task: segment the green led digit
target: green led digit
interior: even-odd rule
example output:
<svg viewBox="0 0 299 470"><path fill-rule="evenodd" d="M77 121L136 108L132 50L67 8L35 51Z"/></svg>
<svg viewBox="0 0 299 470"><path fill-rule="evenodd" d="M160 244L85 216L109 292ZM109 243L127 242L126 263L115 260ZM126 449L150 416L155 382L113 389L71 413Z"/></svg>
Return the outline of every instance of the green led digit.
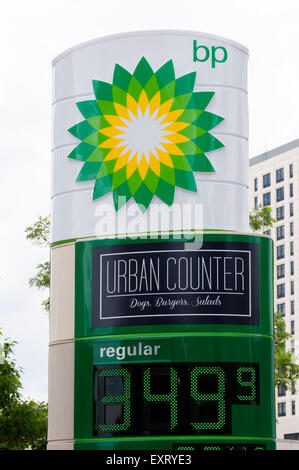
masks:
<svg viewBox="0 0 299 470"><path fill-rule="evenodd" d="M143 388L144 392L144 398L149 402L154 402L159 403L164 402L169 403L170 407L170 430L174 429L177 425L177 374L176 370L170 367L167 371L169 371L170 375L170 392L166 394L165 393L153 394L151 392L151 371L148 367L144 372Z"/></svg>
<svg viewBox="0 0 299 470"><path fill-rule="evenodd" d="M117 369L104 369L99 373L99 377L104 377L119 376L123 377L123 395L106 395L102 398L101 402L106 405L117 403L122 404L123 408L123 423L111 424L104 424L98 425L101 430L109 432L122 431L126 431L130 427L131 421L131 376L130 372L126 369L115 368Z"/></svg>
<svg viewBox="0 0 299 470"><path fill-rule="evenodd" d="M237 379L240 386L245 387L250 387L251 391L252 392L248 395L239 395L237 396L239 400L244 401L254 401L256 398L256 373L254 368L250 367L239 367L237 371ZM244 380L244 373L251 375L249 380Z"/></svg>
<svg viewBox="0 0 299 470"><path fill-rule="evenodd" d="M195 447L191 446L180 446L175 449L178 450L186 451L193 450L191 451L195 450Z"/></svg>
<svg viewBox="0 0 299 470"><path fill-rule="evenodd" d="M204 445L203 450L208 451L217 451L219 450L220 452L221 448L220 446L205 446Z"/></svg>
<svg viewBox="0 0 299 470"><path fill-rule="evenodd" d="M197 430L218 430L222 429L225 424L225 375L223 370L219 367L195 367L191 372L191 395L193 399L197 402L218 402L218 420L215 422L192 422L191 425ZM217 375L218 393L198 393L198 375L207 375Z"/></svg>

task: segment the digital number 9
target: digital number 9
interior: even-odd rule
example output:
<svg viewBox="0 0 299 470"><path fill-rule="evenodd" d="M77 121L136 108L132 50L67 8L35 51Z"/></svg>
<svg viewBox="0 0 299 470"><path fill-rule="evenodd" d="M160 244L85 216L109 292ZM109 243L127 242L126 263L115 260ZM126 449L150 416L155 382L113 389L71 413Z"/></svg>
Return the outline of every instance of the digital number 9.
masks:
<svg viewBox="0 0 299 470"><path fill-rule="evenodd" d="M241 401L254 401L256 398L256 373L254 368L250 367L239 367L237 371L237 379L239 384L243 387L250 388L250 394L246 395L238 395L238 399ZM245 374L249 375L249 379L248 380L244 380L244 376Z"/></svg>
<svg viewBox="0 0 299 470"><path fill-rule="evenodd" d="M218 430L222 429L225 424L225 374L222 368L218 367L195 367L191 372L191 395L193 399L197 402L217 402L218 420L214 422L192 422L191 425L197 430ZM198 393L198 377L201 375L207 375L216 375L217 377L218 390L217 393Z"/></svg>

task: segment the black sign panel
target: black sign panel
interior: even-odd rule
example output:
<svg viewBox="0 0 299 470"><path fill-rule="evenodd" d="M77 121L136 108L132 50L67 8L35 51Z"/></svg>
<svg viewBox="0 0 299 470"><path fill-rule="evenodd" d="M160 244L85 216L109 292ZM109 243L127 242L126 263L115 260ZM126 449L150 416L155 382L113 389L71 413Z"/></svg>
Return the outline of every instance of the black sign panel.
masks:
<svg viewBox="0 0 299 470"><path fill-rule="evenodd" d="M94 247L92 257L92 327L126 326L143 324L206 323L235 324L257 325L259 321L259 256L258 245L254 243L210 242L204 243L200 249L190 248L191 244L180 242L161 242L163 243L139 244Z"/></svg>

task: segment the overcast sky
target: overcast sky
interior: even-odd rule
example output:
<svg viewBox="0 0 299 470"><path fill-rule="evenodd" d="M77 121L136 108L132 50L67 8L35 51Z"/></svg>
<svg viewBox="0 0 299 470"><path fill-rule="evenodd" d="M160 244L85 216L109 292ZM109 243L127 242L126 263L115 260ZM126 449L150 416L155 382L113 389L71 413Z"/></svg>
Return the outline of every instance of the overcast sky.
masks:
<svg viewBox="0 0 299 470"><path fill-rule="evenodd" d="M1 4L0 28L1 47L0 86L0 128L1 132L0 147L1 162L0 181L0 206L1 228L0 259L0 327L5 335L19 342L16 349L17 363L24 368L24 395L40 400L47 400L48 316L41 310L40 303L48 295L28 287L28 280L34 273L36 264L47 259L48 251L32 246L25 238L24 229L40 215L48 215L50 204L51 75L51 61L57 55L76 44L108 34L148 29L185 29L201 31L227 37L244 44L250 51L249 82L250 157L299 137L298 111L299 107L299 39L298 29L299 3L295 0L149 0L116 0L104 2L100 0L11 0Z"/></svg>

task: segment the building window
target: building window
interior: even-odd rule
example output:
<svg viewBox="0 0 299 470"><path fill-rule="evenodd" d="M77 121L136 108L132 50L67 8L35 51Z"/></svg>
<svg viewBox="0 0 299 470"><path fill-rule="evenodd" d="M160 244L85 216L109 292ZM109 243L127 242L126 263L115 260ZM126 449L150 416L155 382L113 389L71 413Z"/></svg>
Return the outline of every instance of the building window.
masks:
<svg viewBox="0 0 299 470"><path fill-rule="evenodd" d="M277 304L277 312L282 314L284 317L285 313L285 303L279 303L281 304Z"/></svg>
<svg viewBox="0 0 299 470"><path fill-rule="evenodd" d="M268 230L266 231L263 232L264 235L271 236L271 230Z"/></svg>
<svg viewBox="0 0 299 470"><path fill-rule="evenodd" d="M285 239L284 238L285 234L284 233L284 225L277 227L276 231L277 233L277 240Z"/></svg>
<svg viewBox="0 0 299 470"><path fill-rule="evenodd" d="M291 351L294 355L295 353L295 341L291 341Z"/></svg>
<svg viewBox="0 0 299 470"><path fill-rule="evenodd" d="M294 224L292 221L290 224L290 236L293 236L294 234Z"/></svg>
<svg viewBox="0 0 299 470"><path fill-rule="evenodd" d="M290 264L290 274L293 275L294 275L294 261L291 261Z"/></svg>
<svg viewBox="0 0 299 470"><path fill-rule="evenodd" d="M290 197L293 197L294 193L293 187L293 183L291 183L290 186Z"/></svg>
<svg viewBox="0 0 299 470"><path fill-rule="evenodd" d="M263 205L266 206L270 205L271 203L271 193L269 192L264 194L263 195Z"/></svg>
<svg viewBox="0 0 299 470"><path fill-rule="evenodd" d="M295 334L295 322L293 319L291 322L291 334L295 335L293 334Z"/></svg>
<svg viewBox="0 0 299 470"><path fill-rule="evenodd" d="M254 190L257 191L258 189L258 178L255 178L254 181Z"/></svg>
<svg viewBox="0 0 299 470"><path fill-rule="evenodd" d="M292 415L295 415L296 413L296 402L294 401L292 401Z"/></svg>
<svg viewBox="0 0 299 470"><path fill-rule="evenodd" d="M290 242L290 255L294 255L294 242L292 242L294 241Z"/></svg>
<svg viewBox="0 0 299 470"><path fill-rule="evenodd" d="M280 206L282 207L278 207L276 210L276 218L277 220L281 220L284 219L284 206Z"/></svg>
<svg viewBox="0 0 299 470"><path fill-rule="evenodd" d="M281 304L277 304L277 309L278 313L282 313L284 316L285 312L285 303L279 303Z"/></svg>
<svg viewBox="0 0 299 470"><path fill-rule="evenodd" d="M293 176L293 164L290 164L289 167L289 177L292 178Z"/></svg>
<svg viewBox="0 0 299 470"><path fill-rule="evenodd" d="M294 204L292 203L290 203L290 217L294 216Z"/></svg>
<svg viewBox="0 0 299 470"><path fill-rule="evenodd" d="M277 260L282 259L285 257L285 245L281 245L277 246Z"/></svg>
<svg viewBox="0 0 299 470"><path fill-rule="evenodd" d="M268 174L264 175L263 178L263 187L265 188L270 186L271 184L271 177L269 172Z"/></svg>
<svg viewBox="0 0 299 470"><path fill-rule="evenodd" d="M296 385L295 381L292 381L291 384L291 391L292 395L295 395L296 393Z"/></svg>
<svg viewBox="0 0 299 470"><path fill-rule="evenodd" d="M284 180L284 169L282 168L277 170L276 171L276 182L278 183Z"/></svg>
<svg viewBox="0 0 299 470"><path fill-rule="evenodd" d="M254 204L255 210L258 206L258 197L255 197L254 200Z"/></svg>
<svg viewBox="0 0 299 470"><path fill-rule="evenodd" d="M295 311L295 302L296 301L292 300L290 305L290 309L291 315L294 315Z"/></svg>
<svg viewBox="0 0 299 470"><path fill-rule="evenodd" d="M279 417L283 416L286 416L286 403L284 402L280 402L282 403L278 403L278 415Z"/></svg>
<svg viewBox="0 0 299 470"><path fill-rule="evenodd" d="M283 187L276 189L276 198L277 202L279 202L283 200L284 200L284 187Z"/></svg>
<svg viewBox="0 0 299 470"><path fill-rule="evenodd" d="M281 298L285 297L285 284L278 284L277 287L277 298Z"/></svg>
<svg viewBox="0 0 299 470"><path fill-rule="evenodd" d="M291 295L294 295L295 294L294 281L291 281Z"/></svg>
<svg viewBox="0 0 299 470"><path fill-rule="evenodd" d="M279 279L285 277L285 265L283 264L277 266L277 279Z"/></svg>
<svg viewBox="0 0 299 470"><path fill-rule="evenodd" d="M284 439L293 440L299 440L299 433L292 433L288 434L284 434Z"/></svg>
<svg viewBox="0 0 299 470"><path fill-rule="evenodd" d="M278 397L286 396L286 390L283 384L280 384L278 387L277 392L278 390Z"/></svg>

